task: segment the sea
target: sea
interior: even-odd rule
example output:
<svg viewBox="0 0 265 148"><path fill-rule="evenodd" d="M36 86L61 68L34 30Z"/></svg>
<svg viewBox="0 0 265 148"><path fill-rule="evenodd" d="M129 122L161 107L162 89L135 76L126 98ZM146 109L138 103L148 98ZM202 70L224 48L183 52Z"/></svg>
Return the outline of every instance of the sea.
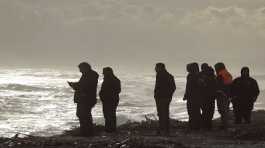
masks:
<svg viewBox="0 0 265 148"><path fill-rule="evenodd" d="M10 137L18 133L37 136L50 136L60 134L64 131L79 126L78 120L76 116L76 105L73 101L73 90L68 86L67 81L78 81L81 75L79 71L75 70L64 70L41 68L30 69L28 68L2 68L0 71L0 137ZM119 125L127 122L142 121L146 119L146 117L156 119L156 109L153 95L153 91L155 83L155 72L149 72L135 73L130 72L128 73L116 73L122 83L122 91L120 95L120 102L117 111L117 119ZM188 118L186 107L186 102L182 100L185 89L186 79L185 73L179 75L172 73L174 75L177 88L170 106L170 118L186 121ZM255 106L255 110L261 109L265 109L265 100L264 102L265 75L259 74L254 76L258 81L261 93ZM99 99L92 112L94 123L104 125L104 120L102 112L102 105ZM102 81L102 76L99 71L100 76L99 80L98 89L99 91ZM215 117L219 116L216 110Z"/></svg>

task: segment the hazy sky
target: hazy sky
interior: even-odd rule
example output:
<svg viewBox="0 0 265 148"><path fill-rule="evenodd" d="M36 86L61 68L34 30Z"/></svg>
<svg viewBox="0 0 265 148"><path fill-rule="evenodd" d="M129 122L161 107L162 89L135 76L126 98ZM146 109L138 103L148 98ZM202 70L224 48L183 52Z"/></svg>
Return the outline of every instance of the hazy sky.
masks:
<svg viewBox="0 0 265 148"><path fill-rule="evenodd" d="M204 61L213 62L222 60L236 63L265 65L265 0L0 0L0 17L1 21L0 30L0 65L34 66L39 65L45 66L50 65L74 65L83 60L90 62L104 65L108 64L133 65L137 66L153 64L157 61L162 61L170 64L183 65L190 61Z"/></svg>

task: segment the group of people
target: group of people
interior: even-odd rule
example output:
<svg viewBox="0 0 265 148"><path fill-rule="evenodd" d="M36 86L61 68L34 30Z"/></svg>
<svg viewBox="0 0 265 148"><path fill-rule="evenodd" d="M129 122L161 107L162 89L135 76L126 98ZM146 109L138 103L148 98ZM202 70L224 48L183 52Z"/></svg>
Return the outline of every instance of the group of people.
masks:
<svg viewBox="0 0 265 148"><path fill-rule="evenodd" d="M208 129L212 129L212 121L215 109L215 100L217 100L217 104L218 110L221 116L222 125L221 128L227 128L228 124L227 119L230 102L232 102L235 119L235 123L238 124L242 123L243 118L246 123L251 123L251 112L259 94L258 82L249 76L249 70L247 67L243 67L241 71L241 76L233 80L231 75L225 67L224 63L218 63L214 66L215 70L206 63L202 64L200 71L198 63L191 63L187 65L187 71L188 73L185 94L183 100L187 100L187 107L189 118L189 127L194 130L202 128ZM76 114L79 120L80 126L80 132L81 136L94 136L93 125L93 121L91 111L97 101L97 88L99 75L91 67L88 63L84 62L79 64L79 69L82 75L78 82L68 82L75 92L74 95L74 101L77 105L77 109ZM170 130L169 117L169 109L172 98L176 88L174 77L168 72L164 63L157 63L155 67L156 75L156 81L154 91L154 95L159 121L158 134L168 134ZM102 100L104 119L105 117L105 132L116 132L116 112L119 101L119 95L121 91L121 82L115 75L111 67L106 67L102 69L104 78L99 95L101 102Z"/></svg>
<svg viewBox="0 0 265 148"><path fill-rule="evenodd" d="M229 107L232 102L233 106L234 118L234 124L241 124L243 120L247 123L251 123L251 111L253 110L254 102L256 101L259 94L259 88L257 82L250 76L248 67L243 67L241 70L241 76L233 80L232 76L226 68L224 63L219 63L215 64L213 68L206 63L202 63L200 71L198 63L191 63L187 65L188 77L187 75L186 91L184 96L184 100L187 100L187 107L189 118L189 127L194 130L202 128L205 129L212 129L212 121L215 109L215 101L216 99L218 111L221 117L221 124L220 128L225 130L228 126L228 117Z"/></svg>
<svg viewBox="0 0 265 148"><path fill-rule="evenodd" d="M93 108L97 102L97 88L99 75L94 71L88 63L84 62L79 64L79 69L82 74L81 79L77 82L67 82L75 91L74 97L74 101L77 105L76 114L79 120L80 126L80 136L94 136L93 124L93 120L91 112ZM108 67L103 68L104 81L103 81L99 95L103 105L103 112L105 120L105 132L116 132L116 111L119 101L119 94L121 91L121 85L120 81L114 74L112 68Z"/></svg>

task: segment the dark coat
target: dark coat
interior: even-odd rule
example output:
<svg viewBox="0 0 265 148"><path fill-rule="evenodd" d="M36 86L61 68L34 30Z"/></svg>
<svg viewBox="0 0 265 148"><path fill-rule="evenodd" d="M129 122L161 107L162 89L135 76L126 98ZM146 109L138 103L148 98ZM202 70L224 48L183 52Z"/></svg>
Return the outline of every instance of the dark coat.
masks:
<svg viewBox="0 0 265 148"><path fill-rule="evenodd" d="M101 88L99 95L103 103L104 102L109 102L118 101L119 99L119 94L121 91L121 83L119 79L114 75L112 76L108 76L106 77L105 75Z"/></svg>
<svg viewBox="0 0 265 148"><path fill-rule="evenodd" d="M163 72L158 72L156 76L156 80L154 92L154 98L157 99L163 98L166 99L172 99L173 94L176 89L175 81L173 76L169 73L166 71L161 71ZM169 100L167 101L172 101L170 100Z"/></svg>
<svg viewBox="0 0 265 148"><path fill-rule="evenodd" d="M215 75L211 73L206 71L203 71L199 73L198 83L200 92L200 97L204 98L202 99L214 99L216 95L217 85L217 80ZM204 101L206 100L201 100ZM207 100L209 101L211 100Z"/></svg>
<svg viewBox="0 0 265 148"><path fill-rule="evenodd" d="M193 73L189 73L187 76L187 80L185 92L184 96L184 100L194 100L196 103L196 100L195 100L193 99L198 99L198 98L200 94L200 91L198 83L199 74ZM197 102L198 101L200 100L197 100Z"/></svg>
<svg viewBox="0 0 265 148"><path fill-rule="evenodd" d="M232 96L235 98L242 99L242 101L251 102L255 102L260 92L257 81L254 79L250 77L238 77L233 81L232 88Z"/></svg>
<svg viewBox="0 0 265 148"><path fill-rule="evenodd" d="M92 71L82 74L82 75L79 81L80 82L74 83L73 87L75 91L75 102L78 103L87 104L91 104L92 106L96 104L97 89L98 79L99 75L95 71L91 70Z"/></svg>

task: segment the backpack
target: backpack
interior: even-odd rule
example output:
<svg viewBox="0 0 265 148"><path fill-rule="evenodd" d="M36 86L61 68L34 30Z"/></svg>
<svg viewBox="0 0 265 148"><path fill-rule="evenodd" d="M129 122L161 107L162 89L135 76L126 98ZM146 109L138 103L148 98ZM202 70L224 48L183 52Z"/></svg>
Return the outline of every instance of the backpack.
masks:
<svg viewBox="0 0 265 148"><path fill-rule="evenodd" d="M218 76L221 76L222 78L222 80L225 85L229 85L232 84L233 80L233 78L231 74L225 69L221 70L220 70L218 74Z"/></svg>

